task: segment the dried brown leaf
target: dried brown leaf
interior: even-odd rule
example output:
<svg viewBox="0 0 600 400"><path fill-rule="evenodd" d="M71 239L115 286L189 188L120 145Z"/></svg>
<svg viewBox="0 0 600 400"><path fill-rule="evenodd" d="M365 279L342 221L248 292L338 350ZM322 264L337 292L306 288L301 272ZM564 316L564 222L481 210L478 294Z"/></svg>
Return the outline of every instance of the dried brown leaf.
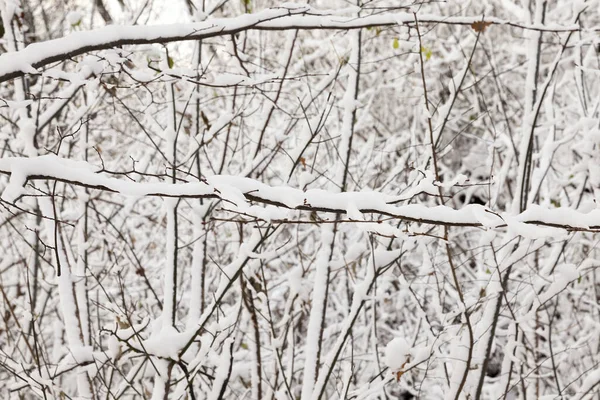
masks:
<svg viewBox="0 0 600 400"><path fill-rule="evenodd" d="M492 22L478 21L471 24L472 29L477 32L480 33L484 32L486 28L492 24Z"/></svg>

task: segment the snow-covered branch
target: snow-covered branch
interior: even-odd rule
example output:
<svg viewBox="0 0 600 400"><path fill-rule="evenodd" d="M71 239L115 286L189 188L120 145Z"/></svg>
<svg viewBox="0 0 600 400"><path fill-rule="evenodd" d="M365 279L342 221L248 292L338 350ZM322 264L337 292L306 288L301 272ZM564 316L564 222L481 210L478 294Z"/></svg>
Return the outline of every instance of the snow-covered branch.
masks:
<svg viewBox="0 0 600 400"><path fill-rule="evenodd" d="M281 6L276 8L231 18L216 18L197 23L149 26L122 26L112 25L92 31L73 33L65 37L44 42L35 43L13 54L4 54L0 56L0 82L11 80L26 73L37 74L37 69L56 62L63 61L88 52L122 46L183 41L195 41L220 36L225 36L249 30L321 30L325 29L338 30L357 29L378 26L412 25L415 17L409 13L395 13L357 17L347 17L334 15L306 6ZM583 30L580 25L539 25L508 21L497 18L477 16L467 17L452 17L424 14L419 16L419 22L423 24L441 24L470 26L476 23L510 26L527 30L547 32L574 32Z"/></svg>
<svg viewBox="0 0 600 400"><path fill-rule="evenodd" d="M397 206L398 196L375 192L348 192L334 193L317 189L302 190L286 186L270 186L253 179L228 175L217 175L203 178L201 183L157 183L129 181L108 176L98 168L85 162L59 158L53 155L47 155L34 158L0 158L0 173L10 174L10 180L2 195L3 201L12 202L27 193L24 186L27 181L43 179L53 180L87 188L112 192L135 198L147 196L160 197L220 199L233 206L237 210L267 221L282 222L288 220L277 210L252 208L251 201L284 209L331 213L348 214L351 219L354 211L378 214L409 222L437 225L492 228L511 227L524 236L536 235L527 225L535 225L572 231L600 231L600 211L596 210L586 213L564 208L550 209L535 205L517 215L495 212L484 206L472 204L457 210L447 206L427 206L415 204ZM562 235L559 231L544 230L536 232L543 236Z"/></svg>

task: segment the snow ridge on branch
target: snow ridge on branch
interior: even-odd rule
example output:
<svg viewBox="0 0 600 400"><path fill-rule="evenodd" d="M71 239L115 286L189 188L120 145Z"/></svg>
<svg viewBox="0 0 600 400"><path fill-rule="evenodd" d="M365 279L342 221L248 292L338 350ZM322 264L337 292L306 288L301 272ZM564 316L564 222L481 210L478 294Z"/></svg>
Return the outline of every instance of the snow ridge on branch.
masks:
<svg viewBox="0 0 600 400"><path fill-rule="evenodd" d="M354 29L375 26L389 26L415 23L413 14L404 12L358 17L346 17L330 14L326 11L320 11L307 6L288 5L231 18L216 18L197 23L147 26L109 26L90 31L73 33L64 37L43 42L34 43L19 51L4 54L0 56L0 82L5 82L27 73L38 74L36 69L55 62L59 62L88 52L120 46L195 40L228 35L251 29L262 30L284 30L301 29L305 30L326 29ZM570 26L530 24L503 20L498 18L477 16L467 17L448 17L425 14L419 16L419 23L449 24L470 26L475 23L483 23L497 25L506 25L528 30L551 32L565 32L582 31L581 25Z"/></svg>
<svg viewBox="0 0 600 400"><path fill-rule="evenodd" d="M600 209L585 213L567 208L548 209L534 204L518 215L497 213L482 205L470 204L458 210L447 206L428 207L420 204L394 205L400 197L378 192L350 192L332 193L318 189L302 190L286 186L270 186L254 179L228 175L216 175L208 177L199 183L145 183L122 180L104 175L101 169L86 162L61 158L54 155L45 155L37 157L11 157L0 159L0 173L11 174L9 183L4 189L1 199L7 202L14 202L25 193L23 187L28 180L49 179L98 190L103 190L133 197L155 196L181 198L211 198L220 199L235 207L237 211L271 222L288 222L287 215L276 209L264 209L248 204L254 202L282 209L326 212L347 214L353 221L354 209L364 213L374 213L410 222L437 225L495 228L510 227L519 235L533 238L537 236L561 236L565 231L600 231ZM537 229L529 225L538 225ZM542 226L548 229L539 230Z"/></svg>

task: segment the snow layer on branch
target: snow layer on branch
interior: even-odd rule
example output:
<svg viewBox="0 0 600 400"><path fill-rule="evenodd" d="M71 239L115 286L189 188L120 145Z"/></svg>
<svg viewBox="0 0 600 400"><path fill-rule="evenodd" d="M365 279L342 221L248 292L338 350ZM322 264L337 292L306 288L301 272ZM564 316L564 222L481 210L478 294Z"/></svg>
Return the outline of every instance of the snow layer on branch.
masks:
<svg viewBox="0 0 600 400"><path fill-rule="evenodd" d="M334 193L319 189L302 190L285 186L270 186L253 179L235 176L217 175L207 178L205 183L143 183L121 180L98 173L100 169L86 162L64 159L51 154L29 158L12 157L0 159L0 172L10 173L11 177L2 194L2 200L12 202L25 193L23 187L27 179L48 178L115 192L128 196L140 197L150 195L159 196L220 198L251 215L267 220L288 217L275 207L266 209L250 205L247 200L251 200L289 209L312 209L345 213L349 210L357 210L363 213L378 213L421 223L473 226L499 227L507 225L519 235L531 238L564 236L564 228L586 230L600 228L600 209L584 213L565 207L548 209L534 204L520 215L498 214L481 205L471 204L458 210L445 206L430 207L418 204L398 206L389 203L395 202L398 197L378 192L352 192ZM535 228L531 225L545 225L545 229Z"/></svg>
<svg viewBox="0 0 600 400"><path fill-rule="evenodd" d="M37 73L35 66L39 67L54 61L61 60L92 50L112 47L122 44L164 43L179 40L195 40L200 38L224 35L247 29L294 29L301 28L344 29L359 27L413 23L415 16L409 13L383 14L358 18L350 17L332 16L306 6L295 5L287 7L283 6L232 18L217 18L195 23L151 26L122 26L112 25L92 31L72 33L66 37L32 44L21 50L12 54L6 53L0 56L0 82L23 73ZM452 17L423 14L418 16L420 22L429 22L470 25L474 23L483 21L501 25L511 24L534 30L564 31L579 30L579 25L562 26L557 24L536 24L514 23L497 18L465 17ZM314 15L300 15L308 12Z"/></svg>
<svg viewBox="0 0 600 400"><path fill-rule="evenodd" d="M385 351L385 361L388 367L393 371L399 371L404 367L410 356L411 347L405 338L397 337L390 341L387 345Z"/></svg>

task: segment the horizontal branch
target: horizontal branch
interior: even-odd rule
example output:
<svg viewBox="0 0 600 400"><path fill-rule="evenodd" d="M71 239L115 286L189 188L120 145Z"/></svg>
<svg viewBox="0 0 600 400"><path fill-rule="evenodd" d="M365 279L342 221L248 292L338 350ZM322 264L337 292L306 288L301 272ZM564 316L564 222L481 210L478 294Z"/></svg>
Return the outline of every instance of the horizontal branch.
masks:
<svg viewBox="0 0 600 400"><path fill-rule="evenodd" d="M350 219L361 220L361 213L373 213L409 222L437 225L492 228L510 227L516 234L528 237L559 236L566 231L586 231L595 232L600 230L600 210L583 213L566 207L550 209L534 205L519 215L499 214L481 205L471 204L458 210L445 206L430 207L418 204L395 206L399 197L377 192L354 192L332 193L320 189L302 190L286 186L270 186L253 179L226 175L217 175L206 178L203 182L177 183L145 183L122 180L108 176L98 168L86 162L61 158L54 155L47 155L33 158L13 157L0 159L0 173L9 174L10 179L2 194L2 200L12 203L25 194L24 186L28 180L46 179L58 181L91 189L101 190L138 198L149 196L184 198L213 198L220 199L236 207L236 211L267 221L287 219L286 210L298 210L346 214ZM253 202L272 207L257 207Z"/></svg>
<svg viewBox="0 0 600 400"><path fill-rule="evenodd" d="M4 82L28 73L37 74L36 68L40 68L51 63L63 61L88 52L127 45L133 45L195 40L233 34L250 29L265 30L287 30L300 29L305 30L338 29L346 30L376 26L411 25L415 20L413 14L405 13L380 14L356 18L331 15L304 5L268 9L254 14L247 14L231 18L218 18L196 23L146 26L117 26L113 25L90 31L73 33L61 38L32 44L20 51L1 54L0 59L0 82ZM535 25L509 21L491 17L472 16L468 17L449 17L425 14L417 16L420 24L433 23L437 24L468 25L478 22L484 22L494 25L505 25L530 30L557 32L582 31L581 27L577 25L568 26L554 25Z"/></svg>

